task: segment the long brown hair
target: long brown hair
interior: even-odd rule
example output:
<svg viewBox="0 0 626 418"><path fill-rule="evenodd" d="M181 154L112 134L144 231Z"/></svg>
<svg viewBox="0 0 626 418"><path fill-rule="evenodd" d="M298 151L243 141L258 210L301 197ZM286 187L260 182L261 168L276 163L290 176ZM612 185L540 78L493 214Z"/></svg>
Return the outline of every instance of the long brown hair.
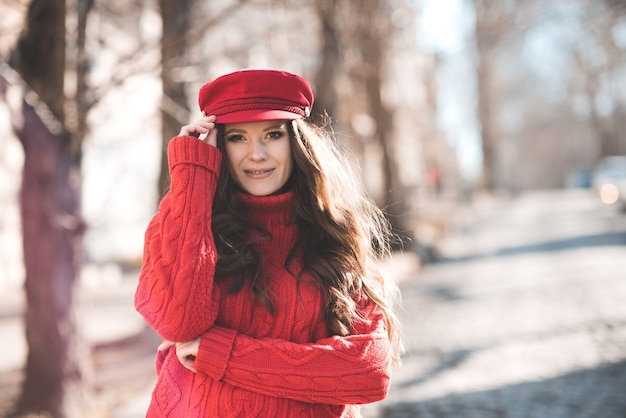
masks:
<svg viewBox="0 0 626 418"><path fill-rule="evenodd" d="M348 335L359 318L357 300L364 297L374 302L383 312L389 337L395 347L394 358L398 359L400 344L398 320L394 312L399 301L399 292L396 284L386 278L379 267L381 261L389 255L392 235L385 215L365 194L358 177L352 174L348 160L339 147L330 129L296 119L288 124L294 168L289 183L294 192L294 203L303 252L304 270L311 275L327 298L325 310L326 322L334 335ZM259 261L250 244L251 235L246 233L251 226L263 231L244 215L235 197L236 186L225 161L221 168L213 210L213 230L219 256L216 271L216 279L234 274L236 279L230 291L237 292L247 283L267 308L273 312L271 297L264 291L264 284L259 282ZM218 125L218 146L224 153L224 128Z"/></svg>

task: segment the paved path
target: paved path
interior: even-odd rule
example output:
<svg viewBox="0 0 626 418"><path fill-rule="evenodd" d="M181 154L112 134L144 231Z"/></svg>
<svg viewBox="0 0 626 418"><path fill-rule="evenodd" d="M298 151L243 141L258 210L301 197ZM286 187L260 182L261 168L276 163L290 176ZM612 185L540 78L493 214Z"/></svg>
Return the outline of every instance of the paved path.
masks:
<svg viewBox="0 0 626 418"><path fill-rule="evenodd" d="M591 193L582 190L532 194L479 207L472 222L442 243L442 253L448 260L427 267L403 285L404 312L402 316L407 352L402 366L396 373L388 400L363 408L365 417L510 418L626 418L626 216L600 204Z"/></svg>

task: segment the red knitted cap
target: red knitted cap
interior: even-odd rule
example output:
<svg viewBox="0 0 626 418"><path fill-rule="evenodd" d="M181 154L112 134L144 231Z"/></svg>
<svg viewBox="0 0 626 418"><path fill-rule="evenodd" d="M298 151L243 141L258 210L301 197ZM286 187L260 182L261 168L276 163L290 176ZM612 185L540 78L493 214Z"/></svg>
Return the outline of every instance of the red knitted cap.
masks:
<svg viewBox="0 0 626 418"><path fill-rule="evenodd" d="M203 86L199 92L199 101L200 109L205 112L207 116L216 115L216 123L238 123L268 120L290 120L308 117L314 100L312 90L308 82L300 76L284 71L264 69L247 69L230 73L219 77Z"/></svg>

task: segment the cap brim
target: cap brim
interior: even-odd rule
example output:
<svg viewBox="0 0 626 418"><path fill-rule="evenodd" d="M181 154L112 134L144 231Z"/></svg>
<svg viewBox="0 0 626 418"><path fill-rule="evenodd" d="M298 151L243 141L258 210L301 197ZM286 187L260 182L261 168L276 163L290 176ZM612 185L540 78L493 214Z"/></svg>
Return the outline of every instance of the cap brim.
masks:
<svg viewBox="0 0 626 418"><path fill-rule="evenodd" d="M257 109L255 110L250 110L228 113L224 115L217 115L215 123L222 124L241 123L262 121L275 120L288 120L301 119L302 115L281 110L261 110Z"/></svg>

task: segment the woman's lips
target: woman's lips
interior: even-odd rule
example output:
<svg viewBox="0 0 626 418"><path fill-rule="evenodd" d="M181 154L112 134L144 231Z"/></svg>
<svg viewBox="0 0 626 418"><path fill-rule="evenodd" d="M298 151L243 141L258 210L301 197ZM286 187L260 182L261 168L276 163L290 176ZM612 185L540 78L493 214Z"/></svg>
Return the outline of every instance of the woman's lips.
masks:
<svg viewBox="0 0 626 418"><path fill-rule="evenodd" d="M274 169L260 169L256 170L244 170L244 173L249 177L255 179L261 179L265 178L269 176L273 173Z"/></svg>

